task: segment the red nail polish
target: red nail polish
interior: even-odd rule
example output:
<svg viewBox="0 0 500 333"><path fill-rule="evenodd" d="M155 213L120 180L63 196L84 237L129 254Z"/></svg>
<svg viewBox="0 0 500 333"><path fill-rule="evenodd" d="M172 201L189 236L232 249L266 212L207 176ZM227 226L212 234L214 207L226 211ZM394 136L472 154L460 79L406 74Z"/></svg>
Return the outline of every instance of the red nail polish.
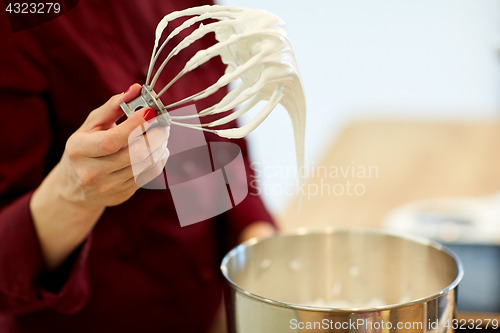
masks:
<svg viewBox="0 0 500 333"><path fill-rule="evenodd" d="M133 83L124 93L125 94L129 92L134 85Z"/></svg>
<svg viewBox="0 0 500 333"><path fill-rule="evenodd" d="M144 114L144 117L145 121L148 121L155 118L157 115L156 111L154 109L150 108L148 108Z"/></svg>

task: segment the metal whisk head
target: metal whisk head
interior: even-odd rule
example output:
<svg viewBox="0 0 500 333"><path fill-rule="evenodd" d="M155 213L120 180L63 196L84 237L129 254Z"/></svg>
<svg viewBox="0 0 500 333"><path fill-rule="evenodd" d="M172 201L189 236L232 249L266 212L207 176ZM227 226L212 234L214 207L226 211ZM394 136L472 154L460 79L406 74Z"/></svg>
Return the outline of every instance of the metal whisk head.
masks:
<svg viewBox="0 0 500 333"><path fill-rule="evenodd" d="M294 126L297 147L302 144L296 139L304 136L305 124L305 101L300 76L292 48L288 39L285 25L281 19L270 13L262 11L228 6L203 6L170 13L161 20L156 30L156 38L146 82L143 86L140 97L129 103L122 103L121 107L128 116L141 107L151 107L157 111L159 122L165 125L177 125L212 132L222 137L231 138L239 138L245 136L257 127L279 103L286 108ZM188 73L216 56L220 56L227 68L225 73L216 83L197 93L169 105L164 105L160 98L175 82ZM199 112L198 117L218 114L229 111L240 105L239 109L212 122L196 124L185 123L182 121L194 116L170 116L167 110L208 97L231 82L238 82L235 88L217 103ZM156 93L155 86L162 71L167 68L169 61L181 51L209 33L214 33L218 42L209 48L198 51L175 77ZM215 130L211 127L225 124L238 118L251 109L260 101L267 101L265 107L248 123L238 128ZM199 27L176 45L153 74L154 68L163 49L176 36L184 30L198 23ZM163 31L169 22L180 17L187 17L183 23L169 34L158 48ZM206 24L199 23L207 19L218 19L214 22ZM302 152L296 157L303 162Z"/></svg>

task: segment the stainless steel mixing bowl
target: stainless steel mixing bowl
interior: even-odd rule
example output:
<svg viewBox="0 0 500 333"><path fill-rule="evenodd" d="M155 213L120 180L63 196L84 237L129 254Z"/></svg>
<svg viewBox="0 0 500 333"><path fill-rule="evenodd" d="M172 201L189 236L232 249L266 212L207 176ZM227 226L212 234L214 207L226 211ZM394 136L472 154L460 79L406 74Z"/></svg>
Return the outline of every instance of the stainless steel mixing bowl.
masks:
<svg viewBox="0 0 500 333"><path fill-rule="evenodd" d="M342 230L326 229L316 230L300 229L293 232L280 234L263 240L251 240L235 248L227 254L220 267L225 278L225 295L229 332L234 333L330 332L451 332L457 327L456 312L457 287L463 275L462 265L458 257L442 245L426 239L399 235L375 230Z"/></svg>

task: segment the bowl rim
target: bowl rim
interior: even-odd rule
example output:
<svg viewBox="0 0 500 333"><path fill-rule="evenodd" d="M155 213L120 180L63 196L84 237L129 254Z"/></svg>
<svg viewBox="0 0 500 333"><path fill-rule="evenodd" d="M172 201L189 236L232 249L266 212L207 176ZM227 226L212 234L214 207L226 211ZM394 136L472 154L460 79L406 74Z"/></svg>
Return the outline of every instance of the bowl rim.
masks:
<svg viewBox="0 0 500 333"><path fill-rule="evenodd" d="M423 237L396 231L391 231L372 228L351 227L347 228L327 227L303 227L295 229L280 231L271 236L259 238L252 238L231 249L223 258L220 268L225 280L232 288L246 296L273 305L296 310L304 310L316 312L347 312L352 313L382 311L405 307L423 303L436 299L446 294L457 287L464 274L463 265L461 259L451 250L447 247L433 240ZM393 304L375 307L363 308L332 308L316 307L291 303L275 300L255 294L241 287L231 280L228 275L227 264L232 257L250 247L262 242L269 241L275 238L317 234L330 235L336 233L356 233L373 234L397 237L412 241L423 245L430 246L440 251L444 252L454 259L458 270L457 275L453 282L443 289L433 294L404 303Z"/></svg>

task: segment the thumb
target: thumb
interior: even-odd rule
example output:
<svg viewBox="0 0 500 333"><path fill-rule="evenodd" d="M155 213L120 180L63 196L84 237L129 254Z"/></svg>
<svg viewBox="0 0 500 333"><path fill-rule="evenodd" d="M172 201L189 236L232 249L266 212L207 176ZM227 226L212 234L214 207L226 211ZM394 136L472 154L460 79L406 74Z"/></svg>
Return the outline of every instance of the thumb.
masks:
<svg viewBox="0 0 500 333"><path fill-rule="evenodd" d="M125 145L136 137L140 136L153 124L152 120L156 117L156 111L151 108L143 108L133 113L128 119L127 119L115 127L110 129L107 134L110 138L111 137L115 138L120 146L124 146Z"/></svg>
<svg viewBox="0 0 500 333"><path fill-rule="evenodd" d="M92 131L106 130L112 128L117 120L121 118L124 114L120 106L120 103L125 102L129 102L140 95L141 86L136 83L129 87L129 88L126 92L112 96L106 103L91 112L82 126L81 129L85 131L94 132Z"/></svg>
<svg viewBox="0 0 500 333"><path fill-rule="evenodd" d="M133 113L130 117L120 124L107 130L95 130L84 133L85 141L84 147L85 145L86 156L95 157L105 156L113 154L119 151L123 147L129 143L129 141L142 134L153 123L146 120L156 114L155 110L148 108L143 108Z"/></svg>

